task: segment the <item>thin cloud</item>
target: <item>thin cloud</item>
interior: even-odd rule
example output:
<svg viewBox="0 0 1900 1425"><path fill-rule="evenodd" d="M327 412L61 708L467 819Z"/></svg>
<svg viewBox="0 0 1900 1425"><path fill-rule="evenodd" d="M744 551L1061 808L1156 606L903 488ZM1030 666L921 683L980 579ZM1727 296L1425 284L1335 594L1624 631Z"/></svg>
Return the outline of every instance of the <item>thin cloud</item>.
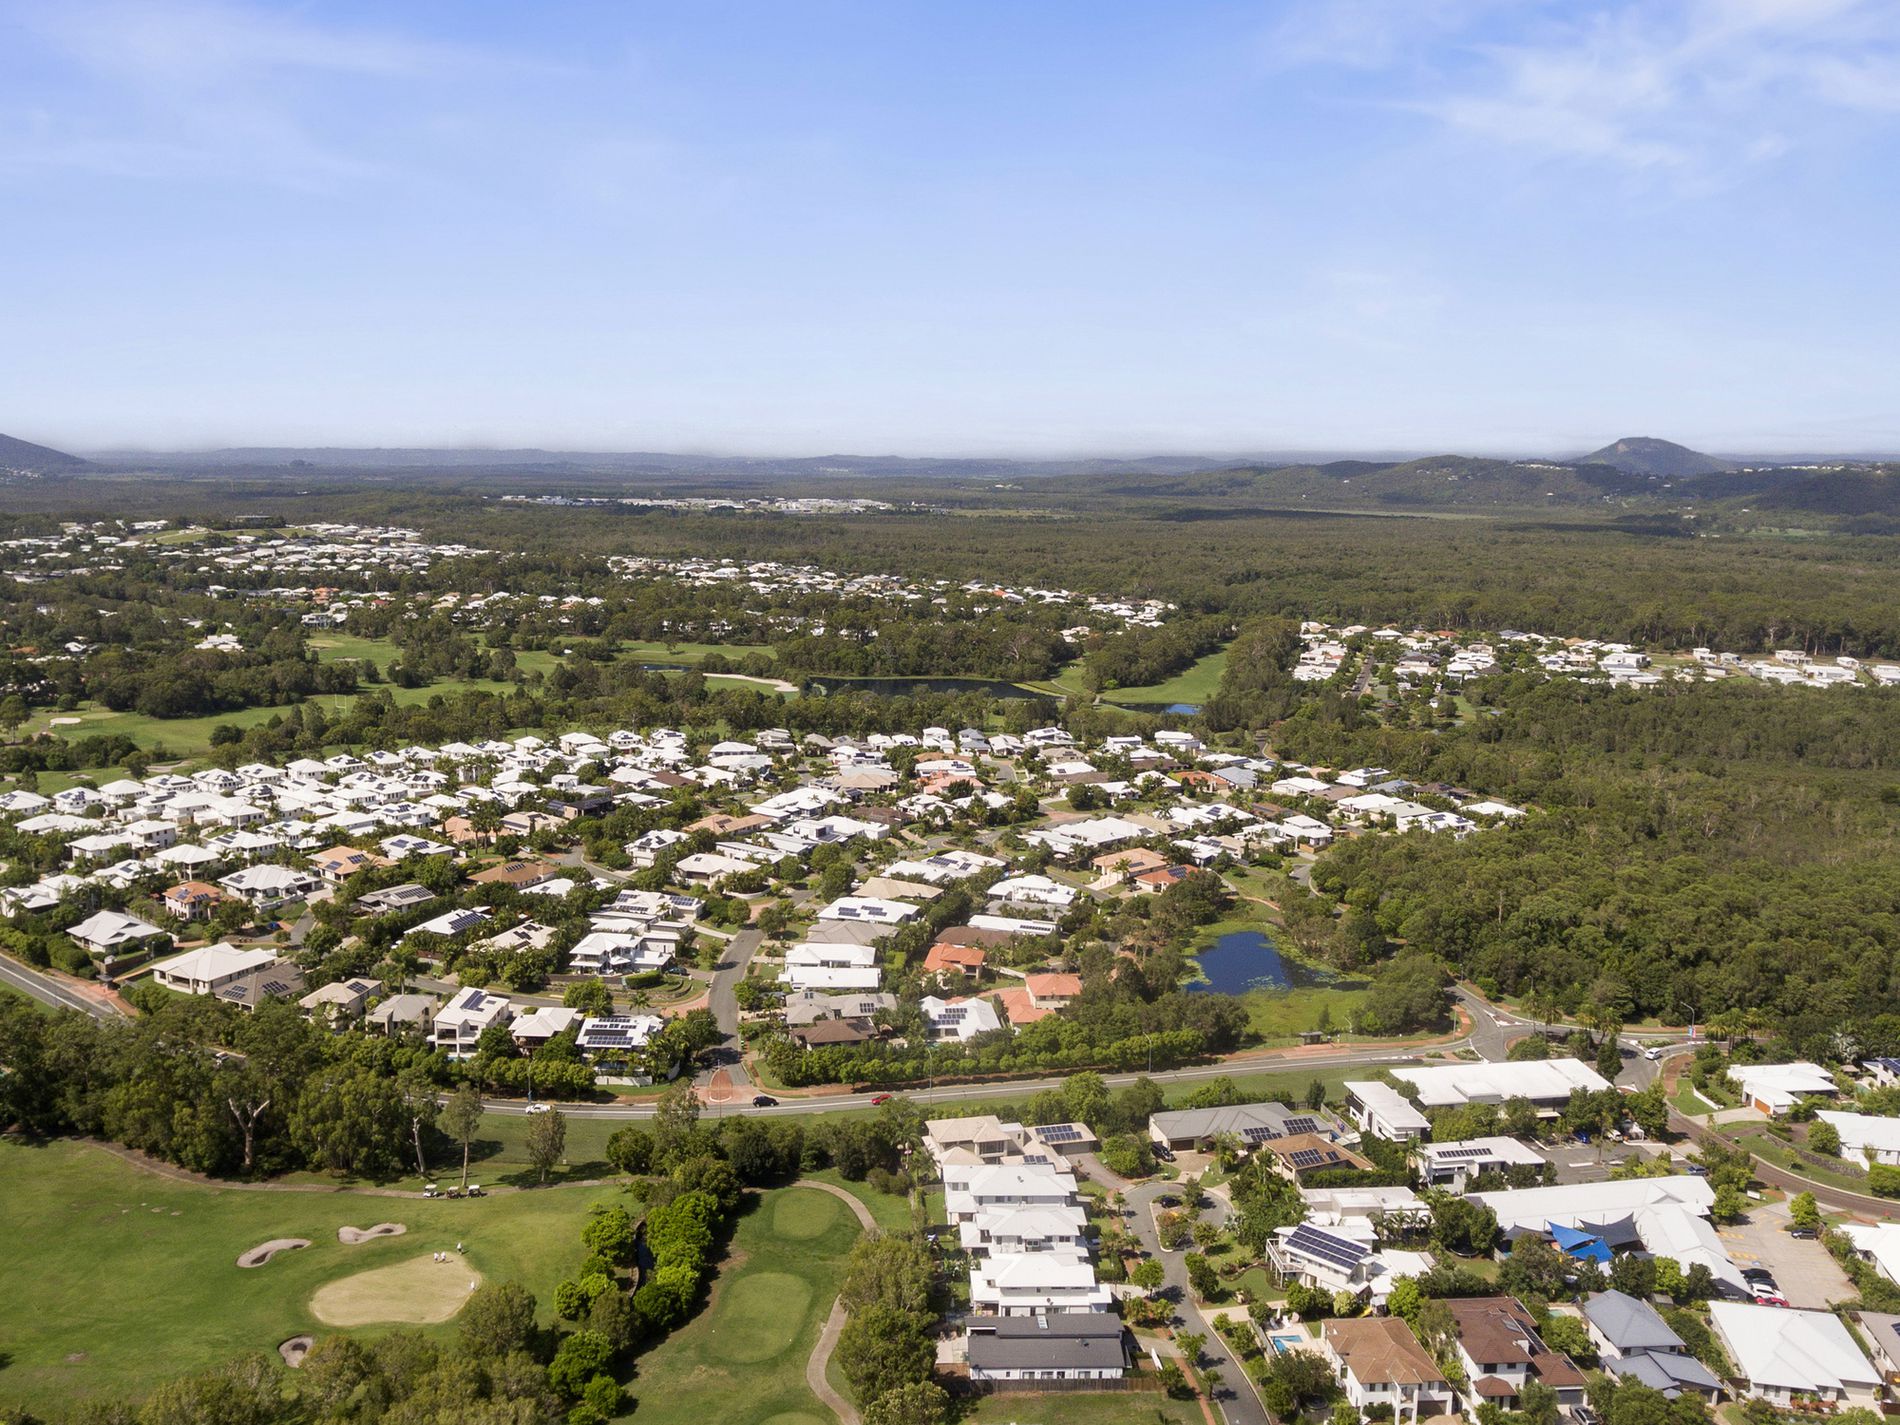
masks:
<svg viewBox="0 0 1900 1425"><path fill-rule="evenodd" d="M1900 112L1900 8L1884 0L1628 0L1591 6L1498 8L1475 0L1431 0L1416 7L1369 0L1339 0L1294 10L1276 34L1277 54L1301 62L1411 72L1417 77L1392 102L1469 138L1539 157L1598 162L1628 169L1666 172L1691 185L1719 184L1756 165L1776 159L1843 115L1879 118Z"/></svg>

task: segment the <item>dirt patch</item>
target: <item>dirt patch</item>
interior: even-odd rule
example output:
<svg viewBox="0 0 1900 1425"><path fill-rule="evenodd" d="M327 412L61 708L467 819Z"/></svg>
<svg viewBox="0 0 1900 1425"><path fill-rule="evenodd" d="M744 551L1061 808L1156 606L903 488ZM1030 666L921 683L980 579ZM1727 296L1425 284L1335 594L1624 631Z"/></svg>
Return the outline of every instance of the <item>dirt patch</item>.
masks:
<svg viewBox="0 0 1900 1425"><path fill-rule="evenodd" d="M366 1229L349 1226L340 1227L337 1234L340 1242L345 1245L355 1245L380 1238L398 1236L407 1232L406 1224L390 1222L383 1222Z"/></svg>
<svg viewBox="0 0 1900 1425"><path fill-rule="evenodd" d="M239 1268L255 1268L263 1265L280 1253L305 1248L311 1245L310 1239L272 1239L239 1255L236 1261Z"/></svg>
<svg viewBox="0 0 1900 1425"><path fill-rule="evenodd" d="M315 1337L308 1335L299 1335L288 1339L281 1343L278 1348L280 1354L287 1367L294 1369L300 1368L307 1354L314 1344Z"/></svg>

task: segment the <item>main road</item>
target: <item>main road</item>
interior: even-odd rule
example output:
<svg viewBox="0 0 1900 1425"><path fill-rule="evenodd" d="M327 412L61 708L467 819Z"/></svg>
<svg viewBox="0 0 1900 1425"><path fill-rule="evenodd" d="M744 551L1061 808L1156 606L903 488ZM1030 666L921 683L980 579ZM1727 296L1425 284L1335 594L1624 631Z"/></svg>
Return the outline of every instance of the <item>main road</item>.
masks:
<svg viewBox="0 0 1900 1425"><path fill-rule="evenodd" d="M69 986L61 980L29 968L6 956L0 954L0 981L28 996L54 1008L75 1010L103 1020L120 1017L121 1012L113 1002L103 996L93 998Z"/></svg>

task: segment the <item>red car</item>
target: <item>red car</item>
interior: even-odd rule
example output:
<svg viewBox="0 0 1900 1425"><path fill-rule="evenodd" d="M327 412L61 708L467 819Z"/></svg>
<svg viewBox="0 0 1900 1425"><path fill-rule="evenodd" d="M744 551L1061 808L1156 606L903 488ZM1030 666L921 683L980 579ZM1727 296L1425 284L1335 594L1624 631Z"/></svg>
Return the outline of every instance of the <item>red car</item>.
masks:
<svg viewBox="0 0 1900 1425"><path fill-rule="evenodd" d="M890 1101L893 1095L887 1093L880 1093L872 1097L869 1102L873 1106L881 1105Z"/></svg>

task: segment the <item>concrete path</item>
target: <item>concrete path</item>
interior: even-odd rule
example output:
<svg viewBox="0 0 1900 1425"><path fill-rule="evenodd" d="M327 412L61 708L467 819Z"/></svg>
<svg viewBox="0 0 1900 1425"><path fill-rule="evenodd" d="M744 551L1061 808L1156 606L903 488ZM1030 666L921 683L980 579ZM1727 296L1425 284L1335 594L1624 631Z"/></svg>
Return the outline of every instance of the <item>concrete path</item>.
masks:
<svg viewBox="0 0 1900 1425"><path fill-rule="evenodd" d="M829 1361L848 1318L840 1300L835 1300L806 1366L806 1381L814 1395L845 1425L860 1425L860 1417L855 1407L831 1386L827 1374ZM792 1186L811 1188L830 1194L849 1205L865 1233L877 1231L876 1222L869 1210L855 1195L833 1184L800 1178Z"/></svg>

